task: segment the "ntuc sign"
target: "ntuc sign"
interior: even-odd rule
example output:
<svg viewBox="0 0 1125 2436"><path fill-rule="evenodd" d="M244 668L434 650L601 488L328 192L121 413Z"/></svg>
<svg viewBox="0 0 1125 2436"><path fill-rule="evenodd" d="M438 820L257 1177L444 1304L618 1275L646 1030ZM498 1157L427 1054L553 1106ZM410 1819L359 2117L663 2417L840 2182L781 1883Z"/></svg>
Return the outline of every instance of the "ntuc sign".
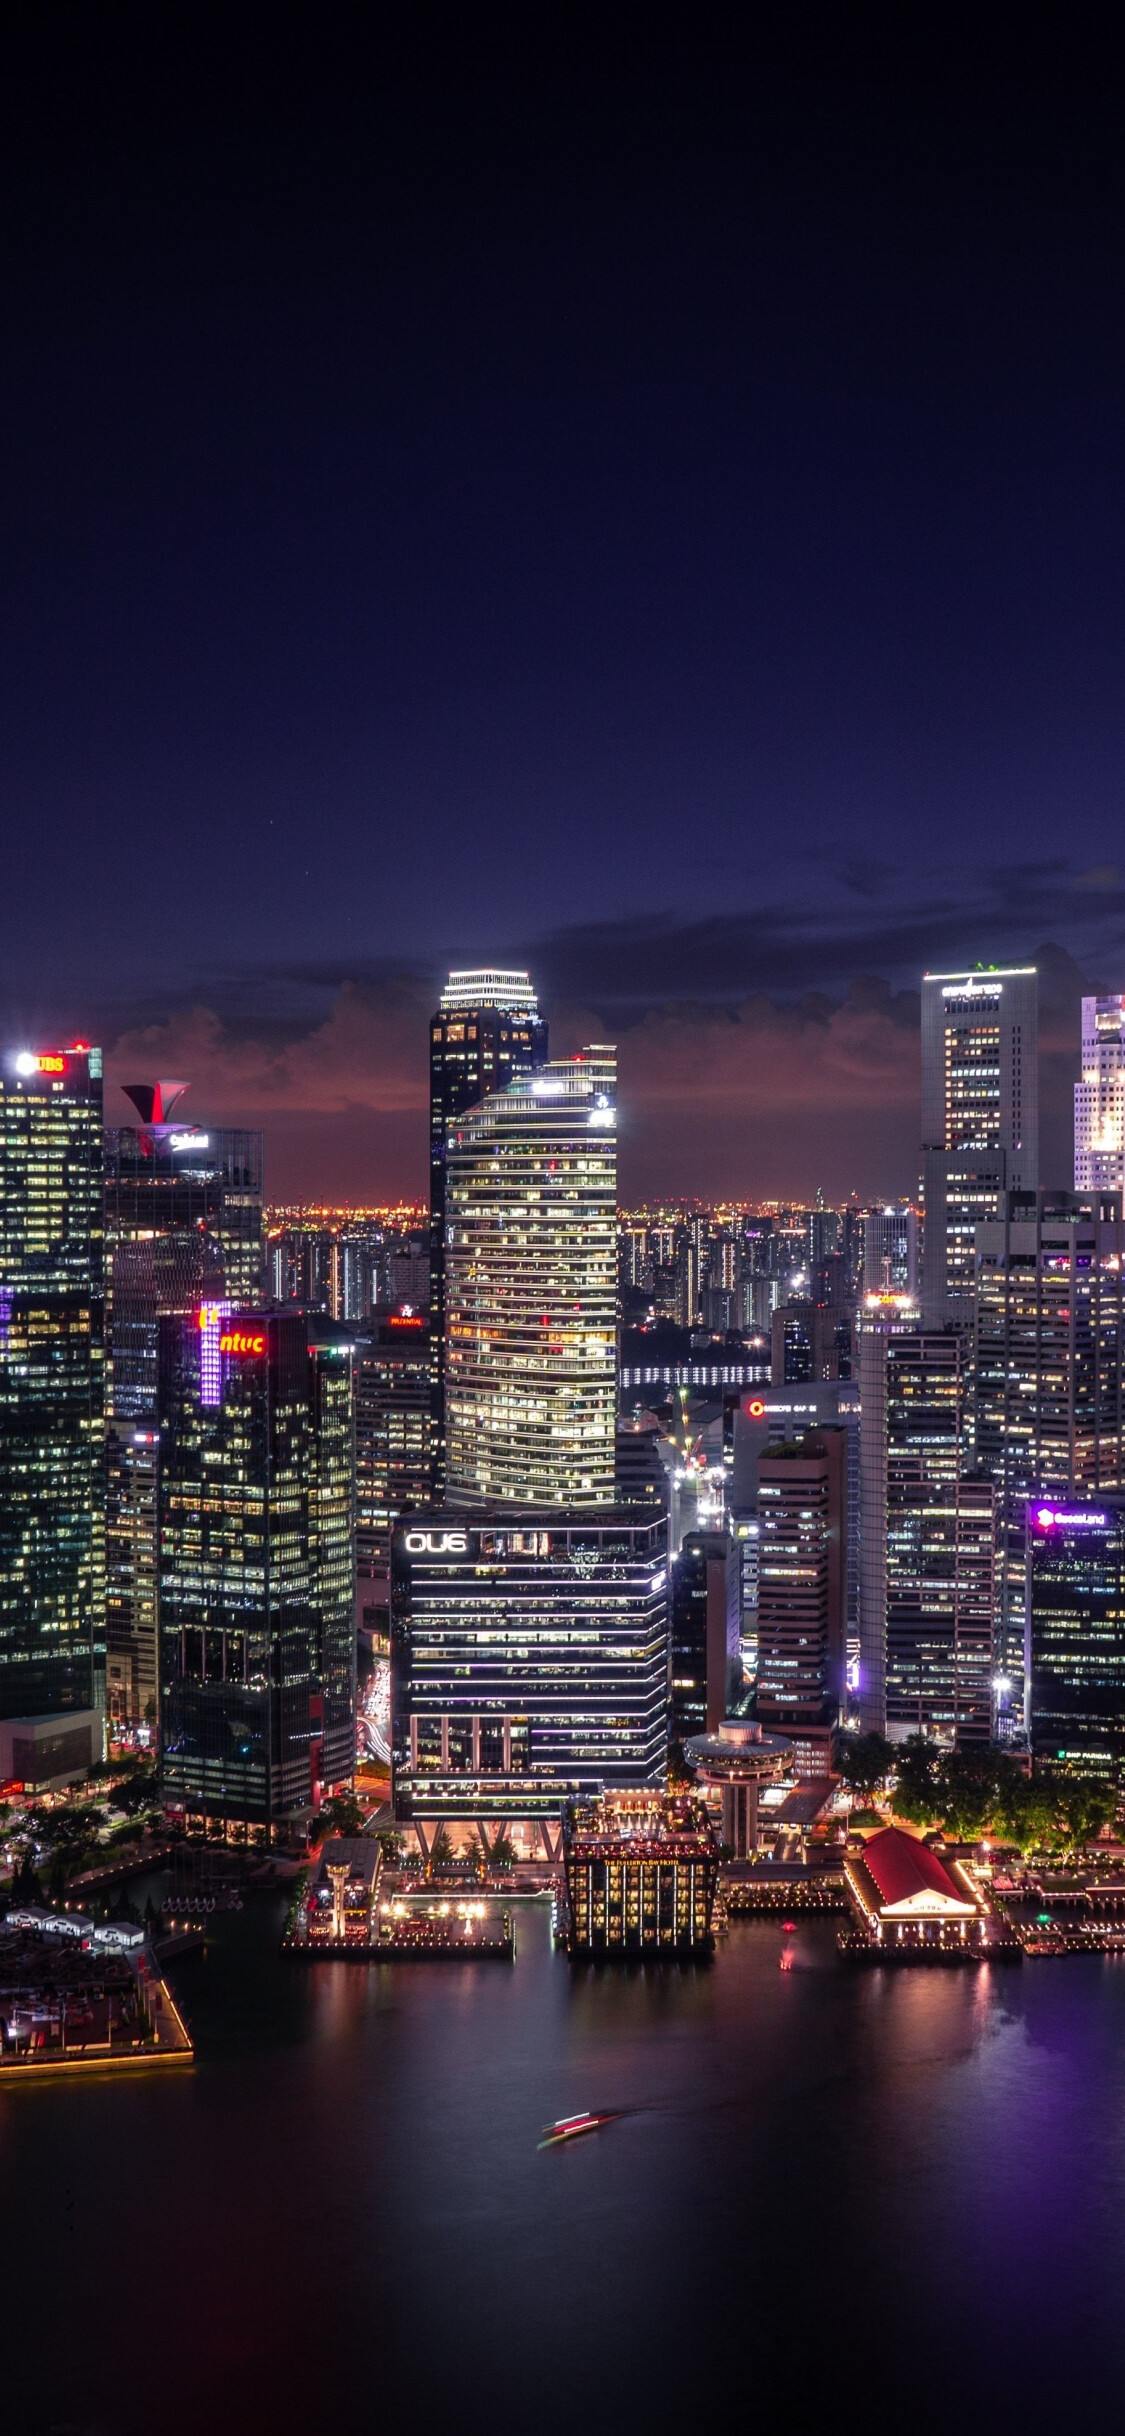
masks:
<svg viewBox="0 0 1125 2436"><path fill-rule="evenodd" d="M468 1553L468 1535L463 1531L454 1530L441 1532L433 1531L411 1530L404 1533L404 1546L408 1554L463 1555Z"/></svg>
<svg viewBox="0 0 1125 2436"><path fill-rule="evenodd" d="M219 1349L221 1354L242 1357L263 1356L266 1349L265 1331L245 1331L233 1329L224 1331L220 1336Z"/></svg>

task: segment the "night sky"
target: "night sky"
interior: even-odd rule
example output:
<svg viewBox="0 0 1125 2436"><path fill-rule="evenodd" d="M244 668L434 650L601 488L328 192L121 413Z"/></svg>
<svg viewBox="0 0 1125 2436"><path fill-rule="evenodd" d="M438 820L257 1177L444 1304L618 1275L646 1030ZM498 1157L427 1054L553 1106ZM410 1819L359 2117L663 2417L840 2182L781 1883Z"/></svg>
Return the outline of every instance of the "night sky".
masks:
<svg viewBox="0 0 1125 2436"><path fill-rule="evenodd" d="M763 9L444 11L283 13L50 7L9 11L2 41L3 617L0 722L5 844L0 995L7 1038L101 1037L115 1077L190 1076L193 1115L264 1123L274 1193L382 1195L425 1188L426 1015L449 962L528 961L562 1049L607 1036L621 1042L626 1194L909 1190L917 1179L917 976L926 963L1045 957L1048 1180L1068 1179L1066 1122L1081 981L1125 987L1121 806L1125 745L1125 78L1110 11Z"/></svg>

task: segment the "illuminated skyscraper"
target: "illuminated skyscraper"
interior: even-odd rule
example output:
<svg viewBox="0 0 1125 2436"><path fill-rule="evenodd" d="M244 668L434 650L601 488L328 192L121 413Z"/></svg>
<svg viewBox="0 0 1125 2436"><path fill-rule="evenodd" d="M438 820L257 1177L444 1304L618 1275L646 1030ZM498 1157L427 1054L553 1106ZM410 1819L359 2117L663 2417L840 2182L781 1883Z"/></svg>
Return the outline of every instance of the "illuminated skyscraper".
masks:
<svg viewBox="0 0 1125 2436"><path fill-rule="evenodd" d="M916 1211L908 1205L886 1205L865 1212L863 1222L863 1280L865 1293L904 1295L913 1305L918 1294L918 1223Z"/></svg>
<svg viewBox="0 0 1125 2436"><path fill-rule="evenodd" d="M1125 1781L1125 1498L1113 1493L1095 1498L1044 1498L1031 1501L1027 1515L1028 1624L1028 1730L1033 1755L1041 1761L1108 1773L1119 1783Z"/></svg>
<svg viewBox="0 0 1125 2436"><path fill-rule="evenodd" d="M448 1125L489 1094L505 1088L511 1081L542 1066L547 1058L548 1031L527 972L483 968L452 972L430 1025L431 1090L430 1113L431 1220L429 1289L434 1351L435 1487L439 1495L443 1485L445 1424L444 1393L446 1198L446 1142ZM389 1300L411 1299L407 1289L397 1283Z"/></svg>
<svg viewBox="0 0 1125 2436"><path fill-rule="evenodd" d="M1125 1190L1125 995L1082 998L1081 1078L1074 1091L1074 1180L1076 1192Z"/></svg>
<svg viewBox="0 0 1125 2436"><path fill-rule="evenodd" d="M575 1508L613 1504L615 1493L616 1333L616 1063L614 1050L596 1044L492 1094L448 1130L446 1175L446 1351L447 1493L450 1503Z"/></svg>
<svg viewBox="0 0 1125 2436"><path fill-rule="evenodd" d="M759 1565L759 1630L758 1715L768 1728L793 1735L801 1774L829 1773L831 1732L838 1725L845 1691L847 1588L847 1443L843 1427L827 1427L762 1452L758 1467Z"/></svg>
<svg viewBox="0 0 1125 2436"><path fill-rule="evenodd" d="M160 1754L164 1802L177 1813L271 1829L352 1778L355 1749L354 1419L351 1340L334 1322L294 1311L239 1311L221 1303L161 1321L159 1526Z"/></svg>
<svg viewBox="0 0 1125 2436"><path fill-rule="evenodd" d="M140 1123L105 1129L107 1419L107 1710L114 1725L127 1729L155 1723L157 1684L155 1573L158 1315L192 1311L205 1299L229 1299L243 1309L261 1303L263 1288L263 1139L261 1133L196 1125L173 1116L187 1085L166 1083L128 1087Z"/></svg>
<svg viewBox="0 0 1125 2436"><path fill-rule="evenodd" d="M908 1332L885 1339L886 1553L886 1729L892 1740L923 1732L962 1744L987 1743L991 1731L994 1603L994 1487L974 1469L972 1343L965 1331L950 1327L937 1332Z"/></svg>
<svg viewBox="0 0 1125 2436"><path fill-rule="evenodd" d="M977 1459L997 1490L997 1659L1017 1698L1024 1671L1027 1500L1037 1495L1094 1496L1125 1482L1125 1389L1122 1348L1125 1341L1125 1232L1117 1194L1044 1194L1008 1197L1001 1219L978 1229L976 1355Z"/></svg>
<svg viewBox="0 0 1125 2436"><path fill-rule="evenodd" d="M101 1756L100 1708L104 1685L104 1364L101 1052L80 1044L66 1050L0 1052L0 1719L44 1720L44 1732L56 1747L42 1774L56 1774ZM33 1753L25 1772L37 1772Z"/></svg>
<svg viewBox="0 0 1125 2436"><path fill-rule="evenodd" d="M431 1334L427 1315L407 1309L375 1311L356 1343L357 1564L361 1587L367 1582L389 1582L391 1533L396 1517L429 1503L432 1495L433 1445Z"/></svg>
<svg viewBox="0 0 1125 2436"><path fill-rule="evenodd" d="M950 1321L971 1325L974 1310L974 1228L1001 1215L1007 1190L1036 1190L1038 1179L1037 968L980 968L970 973L925 975L922 987L922 1104L924 1183L923 1318L928 1328Z"/></svg>

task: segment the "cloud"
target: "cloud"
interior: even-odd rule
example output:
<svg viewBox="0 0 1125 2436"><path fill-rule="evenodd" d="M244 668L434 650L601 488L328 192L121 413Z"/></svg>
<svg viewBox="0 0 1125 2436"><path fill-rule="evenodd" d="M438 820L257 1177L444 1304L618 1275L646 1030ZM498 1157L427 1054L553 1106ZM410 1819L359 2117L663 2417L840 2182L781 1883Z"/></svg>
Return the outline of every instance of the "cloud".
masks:
<svg viewBox="0 0 1125 2436"><path fill-rule="evenodd" d="M745 917L720 917L687 925L604 924L564 938L557 965L604 987L564 992L550 986L538 959L531 962L550 1016L553 1051L565 1055L592 1038L618 1041L621 1079L621 1186L623 1199L813 1194L876 1196L915 1190L919 1161L918 992L878 978L849 978L841 989L793 993L804 959L771 946L790 991L733 988L746 947ZM292 975L293 1013L284 1018L284 976L272 976L266 1015L247 1016L228 987L221 1005L199 1005L129 1028L115 1043L106 1064L111 1085L170 1075L191 1079L185 1115L266 1130L268 1188L273 1198L390 1199L427 1190L428 1020L434 1001L434 977L399 970L334 986L330 972L317 969L315 1011L310 1013L309 974ZM1041 975L1041 1102L1044 1181L1067 1181L1083 975L1073 958L1056 946L1029 948L1026 931L1015 944L1021 960L1037 962ZM128 1122L129 1110L109 1089L109 1121ZM931 947L912 959L912 970L942 954ZM1029 886L1032 903L1044 889L1041 877Z"/></svg>

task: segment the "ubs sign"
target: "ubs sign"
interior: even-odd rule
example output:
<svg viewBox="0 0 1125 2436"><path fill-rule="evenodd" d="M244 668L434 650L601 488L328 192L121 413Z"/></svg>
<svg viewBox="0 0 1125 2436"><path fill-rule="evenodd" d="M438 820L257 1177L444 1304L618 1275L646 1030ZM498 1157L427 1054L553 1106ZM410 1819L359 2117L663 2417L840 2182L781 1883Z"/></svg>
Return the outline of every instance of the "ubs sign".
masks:
<svg viewBox="0 0 1125 2436"><path fill-rule="evenodd" d="M408 1554L463 1555L468 1553L468 1535L463 1531L454 1530L441 1532L433 1531L411 1530L404 1533L404 1546Z"/></svg>

